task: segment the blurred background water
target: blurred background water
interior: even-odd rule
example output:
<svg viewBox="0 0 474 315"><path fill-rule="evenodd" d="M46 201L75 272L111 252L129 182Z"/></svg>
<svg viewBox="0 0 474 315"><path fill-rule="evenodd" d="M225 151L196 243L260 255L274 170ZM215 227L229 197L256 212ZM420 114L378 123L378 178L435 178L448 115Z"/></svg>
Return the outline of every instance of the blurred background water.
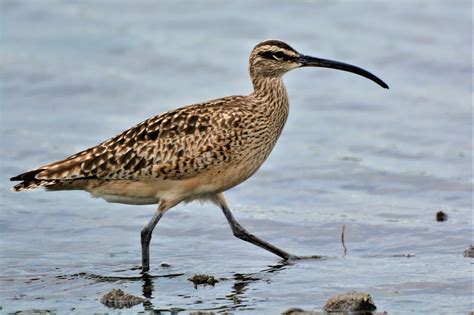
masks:
<svg viewBox="0 0 474 315"><path fill-rule="evenodd" d="M148 297L150 301L127 311L232 310L252 314L276 314L292 306L320 310L333 293L355 290L370 292L379 310L391 313L466 313L472 309L472 260L462 255L472 242L472 10L470 1L238 1L232 2L210 1L24 1L2 0L0 42L1 117L0 252L0 305L4 313L35 309L62 312L110 312L99 300L110 288L120 288L131 294ZM47 193L40 191L17 194L11 193L8 178L28 169L63 158L106 139L148 117L187 104L234 94L249 94L252 88L247 69L248 55L255 44L270 37L284 40L302 53L351 63L369 69L392 87L387 92L364 78L334 70L304 69L291 72L284 77L291 102L290 117L274 152L255 177L226 193L230 206L247 229L295 254L320 254L331 258L282 266L276 257L233 237L220 210L213 205L186 204L169 211L156 229L152 243L152 279L142 279L133 267L140 263L139 232L151 216L156 207L109 204L80 192ZM213 286L196 288L186 279L198 272L226 278ZM450 216L447 222L435 223L435 213L441 209ZM347 253L344 257L339 236L344 223ZM171 267L159 266L166 261Z"/></svg>

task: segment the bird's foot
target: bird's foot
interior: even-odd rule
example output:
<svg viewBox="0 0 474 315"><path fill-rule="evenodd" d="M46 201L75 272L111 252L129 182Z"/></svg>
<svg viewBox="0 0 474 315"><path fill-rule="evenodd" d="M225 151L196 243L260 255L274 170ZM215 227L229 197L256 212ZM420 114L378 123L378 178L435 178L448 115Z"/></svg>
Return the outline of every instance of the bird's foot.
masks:
<svg viewBox="0 0 474 315"><path fill-rule="evenodd" d="M149 266L143 266L139 269L141 269L141 272L139 273L144 274L148 274L149 268L150 270Z"/></svg>

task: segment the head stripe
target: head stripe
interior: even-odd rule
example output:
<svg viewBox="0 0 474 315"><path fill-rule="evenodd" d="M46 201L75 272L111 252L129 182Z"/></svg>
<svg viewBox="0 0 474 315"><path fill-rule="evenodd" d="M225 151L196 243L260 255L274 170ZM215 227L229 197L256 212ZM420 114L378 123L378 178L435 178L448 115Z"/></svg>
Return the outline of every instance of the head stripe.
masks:
<svg viewBox="0 0 474 315"><path fill-rule="evenodd" d="M277 40L267 40L258 44L254 49L256 49L262 46L274 46L288 50L295 52L297 51L292 48L292 47L285 43L281 41Z"/></svg>
<svg viewBox="0 0 474 315"><path fill-rule="evenodd" d="M263 50L258 53L258 56L262 57L266 59L279 60L287 61L291 61L295 59L296 57L297 56L287 54L286 52L281 50L275 51Z"/></svg>

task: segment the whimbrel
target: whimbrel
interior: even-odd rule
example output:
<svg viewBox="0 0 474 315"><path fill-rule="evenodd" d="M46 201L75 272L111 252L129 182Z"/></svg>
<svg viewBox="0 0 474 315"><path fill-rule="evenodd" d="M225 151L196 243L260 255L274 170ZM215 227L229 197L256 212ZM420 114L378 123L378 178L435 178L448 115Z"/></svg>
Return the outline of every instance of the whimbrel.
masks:
<svg viewBox="0 0 474 315"><path fill-rule="evenodd" d="M259 43L250 54L249 69L254 88L253 93L247 96L230 96L187 106L152 117L98 145L75 154L63 160L44 165L11 178L12 181L22 181L13 187L14 192L43 187L47 190L84 190L109 202L139 205L157 204L158 208L149 222L141 232L142 262L142 272L149 271L149 247L153 230L166 211L184 201L201 200L210 201L221 208L235 236L269 251L286 260L299 258L251 234L237 222L227 204L223 192L250 178L268 157L279 137L287 119L289 107L288 96L281 77L290 70L302 67L326 67L351 72L365 77L385 88L389 88L382 80L364 69L344 63L303 55L282 41L269 40Z"/></svg>

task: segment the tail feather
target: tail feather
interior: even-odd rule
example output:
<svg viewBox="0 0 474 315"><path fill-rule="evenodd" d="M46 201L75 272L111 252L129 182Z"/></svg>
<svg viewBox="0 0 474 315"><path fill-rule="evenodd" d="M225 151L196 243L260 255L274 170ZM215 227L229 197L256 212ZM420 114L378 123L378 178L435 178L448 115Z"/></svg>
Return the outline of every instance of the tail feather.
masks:
<svg viewBox="0 0 474 315"><path fill-rule="evenodd" d="M24 181L12 187L12 191L19 192L24 190L28 190L37 188L42 187L47 187L53 185L55 185L57 181L55 180L40 180L32 179L34 180Z"/></svg>
<svg viewBox="0 0 474 315"><path fill-rule="evenodd" d="M23 173L14 177L10 178L11 181L21 181L21 182L12 187L12 191L17 192L39 188L43 187L47 190L70 190L81 189L86 184L88 180L97 179L97 177L93 176L77 178L73 179L57 179L53 178L45 179L38 179L36 176L46 170L48 168L40 168Z"/></svg>
<svg viewBox="0 0 474 315"><path fill-rule="evenodd" d="M31 170L21 174L14 177L10 178L10 181L32 181L36 179L35 176L45 170L46 170L45 168L41 168L39 169Z"/></svg>

